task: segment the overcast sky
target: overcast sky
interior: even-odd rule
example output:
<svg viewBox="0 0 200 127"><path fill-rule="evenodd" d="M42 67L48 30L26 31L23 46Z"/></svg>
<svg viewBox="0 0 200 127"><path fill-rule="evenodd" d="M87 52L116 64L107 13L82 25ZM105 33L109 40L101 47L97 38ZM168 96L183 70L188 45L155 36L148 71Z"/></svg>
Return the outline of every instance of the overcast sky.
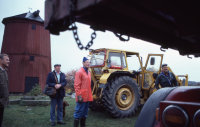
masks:
<svg viewBox="0 0 200 127"><path fill-rule="evenodd" d="M134 38L131 38L129 42L122 42L111 32L107 31L105 32L97 32L97 37L94 42L92 49L104 48L108 48L125 50L139 52L143 59L145 61L149 53L160 54L164 54L163 63L167 63L171 68L176 75L182 75L189 74L189 81L200 81L199 74L200 69L198 65L200 65L200 58L196 58L192 56L192 59L187 58L187 56L183 56L179 55L179 52L175 50L169 49L165 52L160 51L160 46ZM51 35L51 44L52 70L54 63L58 63L62 64L62 71L65 72L69 70L74 68L78 68L82 66L82 58L88 55L89 51L79 50L77 46L73 37L72 31L65 31L67 32L62 32L59 36ZM40 10L40 15L43 20L44 18L44 0L0 0L0 19L2 22L3 18L12 16L28 12L30 10L27 8L32 8L31 12L38 10ZM86 45L90 39L91 34L93 31L88 26L83 24L77 23L79 36L83 45ZM4 25L0 22L0 48L1 50L2 40L3 42Z"/></svg>

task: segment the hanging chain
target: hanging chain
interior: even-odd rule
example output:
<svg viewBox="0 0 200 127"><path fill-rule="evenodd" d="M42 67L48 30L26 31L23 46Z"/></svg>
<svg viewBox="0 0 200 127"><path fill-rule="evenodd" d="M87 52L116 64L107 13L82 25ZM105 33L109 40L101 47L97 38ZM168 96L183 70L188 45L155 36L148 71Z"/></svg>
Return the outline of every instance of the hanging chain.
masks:
<svg viewBox="0 0 200 127"><path fill-rule="evenodd" d="M87 47L84 47L80 40L78 36L76 23L75 22L75 17L73 13L74 13L75 5L75 0L70 0L70 9L69 7L70 15L70 20L71 28L68 29L73 31L73 33L74 37L77 44L78 48L82 50L82 49L86 48L84 49L87 50L93 45L93 41L96 37L96 33L94 29L94 31L91 35L91 39L86 46Z"/></svg>
<svg viewBox="0 0 200 127"><path fill-rule="evenodd" d="M130 38L129 35L127 39L125 39L121 36L124 34L114 33L121 41L129 41Z"/></svg>

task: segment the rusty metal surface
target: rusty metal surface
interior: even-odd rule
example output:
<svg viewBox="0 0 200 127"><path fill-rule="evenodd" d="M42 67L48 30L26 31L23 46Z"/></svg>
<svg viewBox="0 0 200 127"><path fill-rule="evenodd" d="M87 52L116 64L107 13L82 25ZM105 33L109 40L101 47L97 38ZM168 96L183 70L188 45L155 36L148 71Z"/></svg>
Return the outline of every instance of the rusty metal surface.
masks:
<svg viewBox="0 0 200 127"><path fill-rule="evenodd" d="M160 121L159 125L160 124L159 126L161 127L165 127L162 120L162 114L165 108L170 105L174 105L179 106L184 109L188 116L189 120L189 125L186 127L193 127L193 119L194 115L196 112L197 111L200 109L200 103L187 102L175 101L161 101L160 104Z"/></svg>
<svg viewBox="0 0 200 127"><path fill-rule="evenodd" d="M180 0L176 1L169 1L163 2L155 0L90 0L76 0L75 13L76 21L93 26L94 29L103 31L108 30L114 32L126 34L131 36L137 38L157 44L161 45L164 48L170 48L174 49L179 50L180 54L184 55L189 54L193 54L200 57L200 51L198 47L200 47L200 37L199 26L200 19L197 15L199 14L200 10L196 1L185 2ZM45 28L49 30L53 34L59 34L59 32L67 30L70 24L69 17L69 0L45 0Z"/></svg>
<svg viewBox="0 0 200 127"><path fill-rule="evenodd" d="M25 86L25 77L39 77L39 82L42 88L42 90L45 86L47 75L51 70L51 56L50 39L50 35L49 31L44 29L43 24L43 23L35 21L33 21L25 19L11 19L5 22L5 28L2 46L1 53L5 53L8 54L11 62L7 72L8 72L9 82L9 92L24 92ZM34 61L30 61L30 56L35 56ZM36 25L36 30L32 30L32 24Z"/></svg>

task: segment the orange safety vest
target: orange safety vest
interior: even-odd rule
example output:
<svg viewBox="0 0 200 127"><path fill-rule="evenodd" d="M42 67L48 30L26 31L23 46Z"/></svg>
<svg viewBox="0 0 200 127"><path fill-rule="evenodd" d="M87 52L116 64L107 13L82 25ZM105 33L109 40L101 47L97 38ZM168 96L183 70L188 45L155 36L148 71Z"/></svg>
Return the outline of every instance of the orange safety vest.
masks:
<svg viewBox="0 0 200 127"><path fill-rule="evenodd" d="M82 66L77 73L75 75L75 81L74 86L76 94L76 102L78 102L78 100L77 96L82 95L83 101L83 102L92 101L93 101L91 86L91 75L89 71L88 70L88 75L86 72L84 68Z"/></svg>

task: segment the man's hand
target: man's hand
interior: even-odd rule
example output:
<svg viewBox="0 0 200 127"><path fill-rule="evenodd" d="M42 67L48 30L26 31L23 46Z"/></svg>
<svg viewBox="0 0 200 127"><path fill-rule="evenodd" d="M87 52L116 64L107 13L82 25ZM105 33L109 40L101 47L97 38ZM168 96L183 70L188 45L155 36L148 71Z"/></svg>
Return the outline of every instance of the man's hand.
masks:
<svg viewBox="0 0 200 127"><path fill-rule="evenodd" d="M59 89L61 86L61 84L56 84L55 87L57 89Z"/></svg>
<svg viewBox="0 0 200 127"><path fill-rule="evenodd" d="M81 95L77 96L78 98L78 102L81 103L83 102L82 96Z"/></svg>

